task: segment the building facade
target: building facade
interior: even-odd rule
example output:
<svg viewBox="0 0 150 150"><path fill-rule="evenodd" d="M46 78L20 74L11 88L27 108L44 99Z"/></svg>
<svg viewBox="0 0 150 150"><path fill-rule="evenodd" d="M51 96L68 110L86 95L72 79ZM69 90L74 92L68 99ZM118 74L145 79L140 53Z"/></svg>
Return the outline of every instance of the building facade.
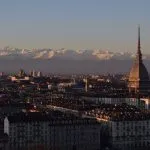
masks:
<svg viewBox="0 0 150 150"><path fill-rule="evenodd" d="M118 150L125 150L129 149L136 150L139 148L141 150L143 149L146 150L150 149L150 115L149 111L139 109L137 107L125 104L123 105L103 104L104 105L99 108L93 110L87 111L84 114L92 117L96 117L98 121L102 123L101 137L102 136L103 138L106 134L109 140L108 144L110 148L114 148Z"/></svg>
<svg viewBox="0 0 150 150"><path fill-rule="evenodd" d="M100 124L94 119L84 119L77 117L69 117L61 116L55 117L55 120L52 116L50 119L47 115L39 115L33 116L32 114L25 115L27 114L6 117L4 120L4 132L9 135L8 149L14 150L27 149L32 149L36 150L41 148L43 150L99 150L100 148Z"/></svg>
<svg viewBox="0 0 150 150"><path fill-rule="evenodd" d="M142 148L146 150L146 149L148 150L150 147L150 120L134 120L132 121L110 121L109 124L111 131L110 129L111 140L112 146L115 148L123 150L130 149L140 149Z"/></svg>

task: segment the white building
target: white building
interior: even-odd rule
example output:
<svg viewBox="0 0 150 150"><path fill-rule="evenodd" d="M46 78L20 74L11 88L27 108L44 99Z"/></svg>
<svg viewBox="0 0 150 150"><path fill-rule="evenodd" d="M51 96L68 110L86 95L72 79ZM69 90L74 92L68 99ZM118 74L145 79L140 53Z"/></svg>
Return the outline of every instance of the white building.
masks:
<svg viewBox="0 0 150 150"><path fill-rule="evenodd" d="M141 98L142 102L143 100L145 104L145 109L150 109L150 98Z"/></svg>
<svg viewBox="0 0 150 150"><path fill-rule="evenodd" d="M29 81L30 79L31 78L27 76L23 77L10 76L12 82L13 81L17 81L15 82L24 81Z"/></svg>
<svg viewBox="0 0 150 150"><path fill-rule="evenodd" d="M91 119L87 118L85 119L77 117L73 115L70 115L56 112L52 111L49 115L47 115L39 113L19 114L15 116L9 116L4 119L4 133L7 133L9 137L8 148L9 149L13 150L28 149L32 149L36 150L40 147L44 150L99 150L100 148L100 123L98 123L95 119Z"/></svg>
<svg viewBox="0 0 150 150"><path fill-rule="evenodd" d="M126 97L128 98L122 97L108 97L92 96L82 96L81 99L87 101L95 102L97 104L118 104L116 105L125 103L127 104L132 105L139 107L139 99L137 98L130 98ZM146 98L140 98L140 104L141 108L146 109L150 109L150 99Z"/></svg>

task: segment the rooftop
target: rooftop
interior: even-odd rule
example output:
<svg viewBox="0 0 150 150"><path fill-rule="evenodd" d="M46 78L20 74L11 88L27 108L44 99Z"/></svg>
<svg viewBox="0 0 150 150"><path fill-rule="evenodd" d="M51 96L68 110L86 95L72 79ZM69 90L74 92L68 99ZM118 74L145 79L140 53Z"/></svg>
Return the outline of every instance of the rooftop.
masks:
<svg viewBox="0 0 150 150"><path fill-rule="evenodd" d="M150 112L145 110L141 110L137 108L134 106L129 105L125 104L118 105L112 104L102 104L99 108L88 111L85 111L85 114L91 116L96 117L100 119L104 119L110 121L132 121L149 120L150 118Z"/></svg>
<svg viewBox="0 0 150 150"><path fill-rule="evenodd" d="M56 124L60 124L65 121L64 125L65 124L70 124L75 123L80 124L95 123L93 124L99 123L95 120L97 119L85 118L83 118L76 116L72 114L60 112L61 111L54 111L52 110L46 113L44 112L45 113L40 112L24 113L20 113L10 116L8 116L8 118L9 122L13 123L22 122L26 122L24 123L31 122L55 122Z"/></svg>

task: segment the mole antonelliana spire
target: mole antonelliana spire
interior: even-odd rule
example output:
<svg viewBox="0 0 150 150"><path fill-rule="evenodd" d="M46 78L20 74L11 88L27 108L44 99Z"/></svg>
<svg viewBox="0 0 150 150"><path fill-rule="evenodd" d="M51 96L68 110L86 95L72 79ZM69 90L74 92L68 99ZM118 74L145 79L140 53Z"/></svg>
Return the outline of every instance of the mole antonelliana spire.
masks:
<svg viewBox="0 0 150 150"><path fill-rule="evenodd" d="M141 47L140 34L140 25L138 28L138 41L137 54L137 59L139 63L142 63L142 58Z"/></svg>
<svg viewBox="0 0 150 150"><path fill-rule="evenodd" d="M132 92L143 94L148 93L148 92L150 88L149 84L150 86L149 76L148 72L144 64L143 63L141 50L141 46L140 31L140 25L138 28L138 35L137 52L136 57L132 67L129 74L129 78L128 83L129 91Z"/></svg>

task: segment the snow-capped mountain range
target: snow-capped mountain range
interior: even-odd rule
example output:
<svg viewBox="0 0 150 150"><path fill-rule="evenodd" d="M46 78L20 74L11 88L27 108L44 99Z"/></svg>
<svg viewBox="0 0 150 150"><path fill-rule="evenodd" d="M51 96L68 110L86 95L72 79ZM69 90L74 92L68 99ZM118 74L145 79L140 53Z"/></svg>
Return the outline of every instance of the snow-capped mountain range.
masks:
<svg viewBox="0 0 150 150"><path fill-rule="evenodd" d="M16 72L21 68L22 68L28 72L34 69L34 70L38 70L47 73L76 73L114 73L129 72L130 69L133 63L134 58L136 54L135 53L123 52L110 52L106 50L102 50L98 49L94 50L79 50L57 49L22 49L7 47L0 49L0 71L7 72ZM143 55L144 63L148 70L150 70L150 55L146 54L148 55Z"/></svg>
<svg viewBox="0 0 150 150"><path fill-rule="evenodd" d="M63 49L22 49L7 47L0 49L0 58L19 59L51 59L55 58L71 60L108 60L113 59L122 60L131 59L135 57L135 55L134 53L124 52L110 52L106 50L95 49L93 50L70 50L62 48ZM143 58L145 59L149 59L150 57L150 55L144 55Z"/></svg>

